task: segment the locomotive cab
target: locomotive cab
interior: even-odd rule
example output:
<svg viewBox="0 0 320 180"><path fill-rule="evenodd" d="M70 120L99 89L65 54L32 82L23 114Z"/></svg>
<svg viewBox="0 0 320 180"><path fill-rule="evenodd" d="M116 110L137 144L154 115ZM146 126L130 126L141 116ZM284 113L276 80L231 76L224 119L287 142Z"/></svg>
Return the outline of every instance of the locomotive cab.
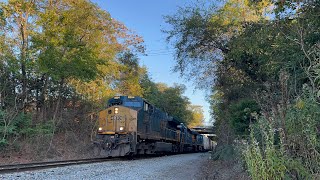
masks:
<svg viewBox="0 0 320 180"><path fill-rule="evenodd" d="M109 100L108 104L106 109L99 112L99 125L98 134L127 134L136 131L137 125L136 123L137 119L137 110L141 109L142 107L142 101L133 97L126 97L122 96L122 97L117 96Z"/></svg>
<svg viewBox="0 0 320 180"><path fill-rule="evenodd" d="M110 99L107 104L107 108L99 112L99 118L98 120L99 124L96 143L95 155L100 156L123 156L131 154L135 152L135 148L137 135L136 136L137 128L137 118L138 110L143 107L143 103L142 99L138 97L122 96L116 96Z"/></svg>

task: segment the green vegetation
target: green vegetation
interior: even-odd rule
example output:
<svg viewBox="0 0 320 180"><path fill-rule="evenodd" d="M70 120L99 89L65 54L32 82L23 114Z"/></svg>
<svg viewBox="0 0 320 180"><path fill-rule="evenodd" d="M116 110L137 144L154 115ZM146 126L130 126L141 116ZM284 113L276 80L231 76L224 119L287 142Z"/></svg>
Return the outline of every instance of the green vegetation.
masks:
<svg viewBox="0 0 320 180"><path fill-rule="evenodd" d="M296 99L292 105L288 109L285 122L286 124L285 129L273 129L277 125L266 123L269 121L262 117L259 119L258 126L260 128L252 128L248 144L243 152L248 169L254 179L272 179L275 177L278 179L290 178L309 179L318 173L320 169L319 149L320 145L317 127L319 126L319 106L312 95L304 93L303 97ZM280 119L274 119L274 122L280 121Z"/></svg>
<svg viewBox="0 0 320 180"><path fill-rule="evenodd" d="M165 18L172 28L166 31L168 35L168 41L174 44L176 51L176 68L188 78L197 82L199 88L204 88L211 92L210 101L219 139L217 150L214 157L220 158L231 157L227 153L234 152L229 147L242 150L243 159L250 175L254 179L319 179L320 167L320 122L318 117L320 88L319 83L319 70L320 38L319 34L320 22L320 2L316 1L297 3L290 1L251 1L229 0L222 5L210 4L200 4L196 6L181 8L175 15Z"/></svg>
<svg viewBox="0 0 320 180"><path fill-rule="evenodd" d="M245 100L240 100L229 107L230 118L230 122L234 130L236 135L242 136L250 134L249 133L249 125L253 123L255 123L256 119L252 114L258 112L260 112L260 109L255 101L251 99L247 100L248 99L243 99Z"/></svg>
<svg viewBox="0 0 320 180"><path fill-rule="evenodd" d="M52 121L49 121L44 123L40 123L33 125L32 123L32 119L31 114L20 113L14 112L9 112L1 109L0 114L0 138L1 136L0 145L0 150L3 150L13 142L14 143L19 139L25 140L25 139L29 138L33 138L39 135L53 135L54 131L54 126Z"/></svg>
<svg viewBox="0 0 320 180"><path fill-rule="evenodd" d="M157 106L187 123L198 122L193 125L201 125L203 117L201 108L192 106L187 98L183 96L184 88L181 84L174 87L157 84L148 78L147 68L139 66L139 59L137 55L144 52L143 38L135 34L120 22L112 18L110 14L88 0L9 0L5 3L0 3L0 147L2 151L11 153L15 150L21 153L28 151L22 147L27 142L31 143L32 153L39 158L55 154L60 156L71 148L61 149L62 144L70 146L75 150L82 145L86 148L96 133L95 113L105 107L106 100L117 94L142 96ZM164 98L170 99L169 103ZM55 142L56 138L60 139Z"/></svg>
<svg viewBox="0 0 320 180"><path fill-rule="evenodd" d="M185 86L176 84L172 87L168 87L166 84L160 83L155 83L151 81L149 77L146 74L141 80L141 85L145 90L143 96L145 98L152 104L176 118L177 118L184 123L190 126L197 126L202 125L204 120L203 113L201 106L195 106L191 104L188 98L183 95L185 90Z"/></svg>

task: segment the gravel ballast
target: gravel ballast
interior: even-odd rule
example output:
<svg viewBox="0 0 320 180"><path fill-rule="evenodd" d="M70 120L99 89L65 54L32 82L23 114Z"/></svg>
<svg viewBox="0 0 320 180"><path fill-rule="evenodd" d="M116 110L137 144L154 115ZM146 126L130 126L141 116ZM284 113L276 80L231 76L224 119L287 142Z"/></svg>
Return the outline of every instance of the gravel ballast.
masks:
<svg viewBox="0 0 320 180"><path fill-rule="evenodd" d="M17 173L0 175L0 179L67 179L112 179L116 180L123 179L172 179L181 179L185 180L192 179L203 179L198 175L201 170L201 166L205 161L209 159L210 153L194 153L192 154L185 154L166 156L143 159L120 161L111 161L100 163L79 165L64 167L41 170Z"/></svg>

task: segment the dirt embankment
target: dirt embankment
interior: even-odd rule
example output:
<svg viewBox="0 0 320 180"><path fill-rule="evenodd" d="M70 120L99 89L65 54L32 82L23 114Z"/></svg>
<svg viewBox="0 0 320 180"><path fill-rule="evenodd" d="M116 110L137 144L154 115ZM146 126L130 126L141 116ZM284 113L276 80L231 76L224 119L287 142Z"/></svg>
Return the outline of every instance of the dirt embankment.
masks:
<svg viewBox="0 0 320 180"><path fill-rule="evenodd" d="M208 159L202 163L201 171L199 175L199 179L204 180L246 180L250 179L250 178L240 163L222 161L218 160L216 161Z"/></svg>
<svg viewBox="0 0 320 180"><path fill-rule="evenodd" d="M20 146L12 148L8 148L2 151L0 155L0 165L26 163L48 161L63 160L78 159L85 158L89 158L93 156L93 144L89 136L87 137L82 137L77 134L70 131L60 133L56 133L53 137L49 136L37 136L33 138L24 139L23 141L15 142Z"/></svg>

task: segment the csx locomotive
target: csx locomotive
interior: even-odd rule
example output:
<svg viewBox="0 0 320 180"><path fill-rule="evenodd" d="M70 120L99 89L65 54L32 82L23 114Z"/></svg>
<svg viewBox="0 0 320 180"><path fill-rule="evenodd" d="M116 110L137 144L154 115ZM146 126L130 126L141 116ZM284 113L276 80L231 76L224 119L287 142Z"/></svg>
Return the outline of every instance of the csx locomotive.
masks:
<svg viewBox="0 0 320 180"><path fill-rule="evenodd" d="M205 147L203 138L207 138L198 133L187 128L183 123L163 112L149 103L141 97L123 96L116 96L108 101L107 108L99 112L99 125L97 137L95 143L95 154L99 156L113 157L122 156L128 156L140 154L150 154L175 153L197 151L203 151Z"/></svg>

